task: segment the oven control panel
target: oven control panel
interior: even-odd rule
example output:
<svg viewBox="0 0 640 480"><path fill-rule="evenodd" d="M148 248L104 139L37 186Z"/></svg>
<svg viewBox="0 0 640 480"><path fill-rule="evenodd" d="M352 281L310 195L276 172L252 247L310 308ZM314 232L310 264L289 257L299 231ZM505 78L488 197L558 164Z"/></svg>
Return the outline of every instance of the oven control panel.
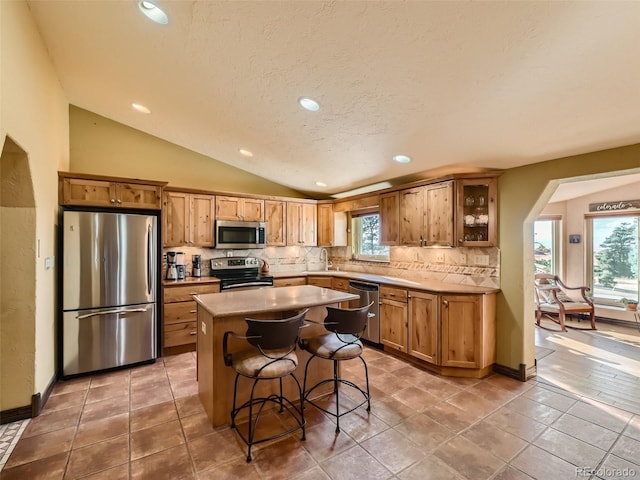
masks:
<svg viewBox="0 0 640 480"><path fill-rule="evenodd" d="M218 258L214 258L210 260L211 264L211 269L215 270L228 269L234 269L257 268L260 266L260 260L256 257L222 257Z"/></svg>

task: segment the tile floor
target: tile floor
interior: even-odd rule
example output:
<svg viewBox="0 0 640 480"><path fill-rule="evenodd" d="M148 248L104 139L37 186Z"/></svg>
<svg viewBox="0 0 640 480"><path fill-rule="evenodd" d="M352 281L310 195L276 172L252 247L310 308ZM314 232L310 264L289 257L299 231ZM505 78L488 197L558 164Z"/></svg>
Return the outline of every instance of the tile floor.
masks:
<svg viewBox="0 0 640 480"><path fill-rule="evenodd" d="M640 475L640 416L536 380L523 383L496 374L481 380L438 377L376 350L367 349L365 355L370 371L373 398L370 416L363 408L341 419L342 432L335 436L333 420L312 407L307 410L307 439L302 442L298 433L254 449L252 464L245 463L246 451L231 428L212 429L196 395L195 355L190 353L161 359L152 365L58 383L42 414L29 423L0 475L1 480L18 479L244 479L346 480L351 479L453 480L512 479L628 478ZM265 418L264 432L278 427L281 417L274 413ZM354 363L345 367L345 375L362 379L361 365Z"/></svg>

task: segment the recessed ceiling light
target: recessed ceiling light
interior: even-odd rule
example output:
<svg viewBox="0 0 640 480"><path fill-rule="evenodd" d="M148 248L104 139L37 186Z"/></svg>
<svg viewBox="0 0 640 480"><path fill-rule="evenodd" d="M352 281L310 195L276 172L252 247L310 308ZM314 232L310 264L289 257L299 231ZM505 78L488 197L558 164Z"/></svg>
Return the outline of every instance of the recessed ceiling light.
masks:
<svg viewBox="0 0 640 480"><path fill-rule="evenodd" d="M141 104L136 103L132 103L132 107L137 111L141 113L148 114L152 113L151 112L147 107Z"/></svg>
<svg viewBox="0 0 640 480"><path fill-rule="evenodd" d="M400 154L398 155L393 156L393 160L399 163L410 163L412 158L406 155Z"/></svg>
<svg viewBox="0 0 640 480"><path fill-rule="evenodd" d="M315 184L316 186L323 187L327 187L327 184L321 181L316 181Z"/></svg>
<svg viewBox="0 0 640 480"><path fill-rule="evenodd" d="M249 158L253 157L254 154L250 151L245 149L239 149L239 153L244 156Z"/></svg>
<svg viewBox="0 0 640 480"><path fill-rule="evenodd" d="M312 99L307 97L302 97L298 99L299 104L304 108L309 111L313 111L313 112L317 111L321 108L320 107L319 103Z"/></svg>
<svg viewBox="0 0 640 480"><path fill-rule="evenodd" d="M156 23L164 25L168 24L168 16L154 3L148 0L141 0L138 4L141 12L150 19Z"/></svg>

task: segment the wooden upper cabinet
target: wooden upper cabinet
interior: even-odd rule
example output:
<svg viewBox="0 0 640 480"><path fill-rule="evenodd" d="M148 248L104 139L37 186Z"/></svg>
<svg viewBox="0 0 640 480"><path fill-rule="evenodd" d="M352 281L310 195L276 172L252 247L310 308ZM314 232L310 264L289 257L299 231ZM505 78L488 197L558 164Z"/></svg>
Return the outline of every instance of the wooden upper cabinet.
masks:
<svg viewBox="0 0 640 480"><path fill-rule="evenodd" d="M399 191L399 210L400 214L399 235L401 245L416 246L421 246L425 243L424 234L424 227L426 207L424 198L424 186L410 189Z"/></svg>
<svg viewBox="0 0 640 480"><path fill-rule="evenodd" d="M286 221L286 231L287 245L310 246L317 246L317 205L309 203L287 202Z"/></svg>
<svg viewBox="0 0 640 480"><path fill-rule="evenodd" d="M190 194L190 226L189 245L205 247L211 247L215 246L214 222L215 208L215 196L203 194Z"/></svg>
<svg viewBox="0 0 640 480"><path fill-rule="evenodd" d="M381 226L381 237L380 244L389 246L400 245L399 228L400 214L399 205L399 192L395 191L379 195L379 206Z"/></svg>
<svg viewBox="0 0 640 480"><path fill-rule="evenodd" d="M161 208L163 182L150 182L149 184L132 182L107 180L100 177L94 179L83 176L78 178L61 176L60 204L67 205L109 207L157 210Z"/></svg>
<svg viewBox="0 0 640 480"><path fill-rule="evenodd" d="M322 203L317 205L317 245L321 247L347 246L347 213L343 212L335 211L333 203L326 204Z"/></svg>
<svg viewBox="0 0 640 480"><path fill-rule="evenodd" d="M225 196L217 196L216 201L216 210L215 219L220 220L253 221L265 221L265 216L264 212L265 206L265 201L261 199Z"/></svg>
<svg viewBox="0 0 640 480"><path fill-rule="evenodd" d="M188 246L211 247L215 246L214 229L215 195L210 195L171 191L165 191L164 196L163 221L163 247Z"/></svg>
<svg viewBox="0 0 640 480"><path fill-rule="evenodd" d="M265 207L266 232L267 246L286 246L286 212L285 201L265 200Z"/></svg>
<svg viewBox="0 0 640 480"><path fill-rule="evenodd" d="M497 178L492 177L473 179L463 179L457 180L457 209L456 213L457 235L457 245L466 247L481 246L497 246Z"/></svg>
<svg viewBox="0 0 640 480"><path fill-rule="evenodd" d="M454 246L454 188L452 180L432 185L426 186L424 192L426 208L424 231L424 245L429 246Z"/></svg>

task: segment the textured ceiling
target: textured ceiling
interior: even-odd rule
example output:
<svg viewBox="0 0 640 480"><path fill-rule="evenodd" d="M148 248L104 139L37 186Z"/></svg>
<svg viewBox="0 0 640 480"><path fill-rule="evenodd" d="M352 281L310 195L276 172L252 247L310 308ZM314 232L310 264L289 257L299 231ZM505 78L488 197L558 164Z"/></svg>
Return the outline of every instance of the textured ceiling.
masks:
<svg viewBox="0 0 640 480"><path fill-rule="evenodd" d="M175 1L157 0L171 20L164 26L153 24L141 14L135 1L28 1L70 103L293 188L321 196L399 177L415 178L422 172L477 168L507 168L545 160L640 142L640 2L457 2ZM296 101L302 95L317 99L323 108L314 114L301 109ZM413 163L401 166L390 159L397 152L413 156ZM133 112L131 102L140 102L152 110L151 116ZM253 159L238 154L240 147L253 151ZM316 180L327 184L326 189L315 186Z"/></svg>

